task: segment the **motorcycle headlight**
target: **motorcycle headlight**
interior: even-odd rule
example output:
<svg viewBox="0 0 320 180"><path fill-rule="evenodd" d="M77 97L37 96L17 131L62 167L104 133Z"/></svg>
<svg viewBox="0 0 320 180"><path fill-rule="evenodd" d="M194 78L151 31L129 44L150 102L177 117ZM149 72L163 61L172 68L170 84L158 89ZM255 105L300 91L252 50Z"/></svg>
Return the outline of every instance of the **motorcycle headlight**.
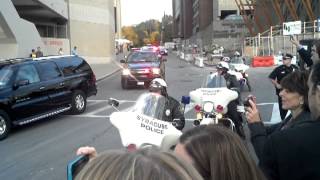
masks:
<svg viewBox="0 0 320 180"><path fill-rule="evenodd" d="M208 112L206 113L212 112L214 108L214 104L211 102L205 102L203 106L203 108L204 112Z"/></svg>
<svg viewBox="0 0 320 180"><path fill-rule="evenodd" d="M153 68L152 71L153 74L160 74L160 69L158 68Z"/></svg>
<svg viewBox="0 0 320 180"><path fill-rule="evenodd" d="M219 119L223 118L223 115L220 113L219 112L216 116L218 120Z"/></svg>
<svg viewBox="0 0 320 180"><path fill-rule="evenodd" d="M125 75L130 75L130 70L128 69L123 69L122 74Z"/></svg>

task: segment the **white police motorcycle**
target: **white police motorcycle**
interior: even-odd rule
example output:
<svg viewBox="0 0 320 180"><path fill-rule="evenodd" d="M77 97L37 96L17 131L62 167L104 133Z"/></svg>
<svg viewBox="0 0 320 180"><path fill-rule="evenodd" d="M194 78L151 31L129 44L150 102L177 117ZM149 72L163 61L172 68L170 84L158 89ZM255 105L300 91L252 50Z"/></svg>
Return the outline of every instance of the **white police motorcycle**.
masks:
<svg viewBox="0 0 320 180"><path fill-rule="evenodd" d="M120 101L113 98L109 98L108 104L112 106L116 111L111 114L110 119L111 123L118 129L121 139L122 144L128 151L132 151L138 148L143 148L151 146L156 146L160 147L164 151L172 150L178 142L178 140L182 132L176 129L174 125L172 125L176 122L166 122L161 120L163 115L166 99L162 96L158 94L152 93L143 93L138 99L135 104L130 110L126 111L120 111L118 108ZM74 180L76 176L81 170L89 160L89 155L81 155L74 159L69 162L67 168L67 180Z"/></svg>
<svg viewBox="0 0 320 180"><path fill-rule="evenodd" d="M163 114L165 106L166 99L161 95L153 93L148 92L141 95L138 99L135 104L130 110L126 111L121 111L117 108L119 105L119 101L113 98L108 99L108 104L115 108L118 112L113 112L110 117L111 123L118 129L121 139L123 146L129 150L133 150L139 148L147 146L156 146L160 147L165 150L172 149L177 142L182 132L176 129L172 122L161 121Z"/></svg>
<svg viewBox="0 0 320 180"><path fill-rule="evenodd" d="M212 73L206 77L201 88L199 88L190 92L189 93L190 100L195 104L196 117L193 124L197 126L205 124L221 124L229 128L234 131L236 131L234 122L229 118L228 118L226 114L228 111L228 106L231 101L235 100L239 97L239 93L235 90L231 90L226 87L226 83L223 76L220 76L216 73ZM242 106L238 106L238 112L244 111Z"/></svg>

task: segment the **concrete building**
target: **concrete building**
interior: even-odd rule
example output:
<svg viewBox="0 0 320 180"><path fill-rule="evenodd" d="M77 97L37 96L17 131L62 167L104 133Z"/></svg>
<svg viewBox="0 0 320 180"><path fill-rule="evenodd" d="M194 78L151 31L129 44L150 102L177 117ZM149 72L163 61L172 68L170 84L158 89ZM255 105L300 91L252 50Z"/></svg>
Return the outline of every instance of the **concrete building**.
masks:
<svg viewBox="0 0 320 180"><path fill-rule="evenodd" d="M89 57L90 61L99 62L107 61L114 56L115 22L115 0L22 0L0 0L0 58L5 58L24 57L29 56L31 49L35 49L40 46L45 55L56 55L59 48L63 48L64 54L70 54L71 47L77 46L79 55ZM118 25L121 26L121 21Z"/></svg>
<svg viewBox="0 0 320 180"><path fill-rule="evenodd" d="M175 38L176 36L176 41L183 40L183 44L188 45L196 45L201 48L208 48L213 44L218 44L225 47L230 48L235 45L233 43L239 42L239 38L245 35L246 31L242 17L240 15L237 5L234 0L172 0L173 8L174 26L173 33Z"/></svg>

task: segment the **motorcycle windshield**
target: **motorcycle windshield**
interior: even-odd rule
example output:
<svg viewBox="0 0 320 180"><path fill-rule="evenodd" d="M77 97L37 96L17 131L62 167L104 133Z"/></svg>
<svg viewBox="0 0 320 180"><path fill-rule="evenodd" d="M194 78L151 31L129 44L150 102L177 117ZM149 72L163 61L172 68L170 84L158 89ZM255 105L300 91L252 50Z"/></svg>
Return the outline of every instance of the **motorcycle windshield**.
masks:
<svg viewBox="0 0 320 180"><path fill-rule="evenodd" d="M226 86L226 82L225 78L217 73L213 73L209 75L208 75L205 80L203 86L203 88L217 88L228 87Z"/></svg>
<svg viewBox="0 0 320 180"><path fill-rule="evenodd" d="M240 57L234 57L230 60L230 64L244 64L243 59Z"/></svg>
<svg viewBox="0 0 320 180"><path fill-rule="evenodd" d="M146 116L161 120L163 119L163 114L165 107L166 102L166 98L164 96L154 93L145 93L141 95L140 96L136 102L132 110L133 111L140 114L146 115Z"/></svg>

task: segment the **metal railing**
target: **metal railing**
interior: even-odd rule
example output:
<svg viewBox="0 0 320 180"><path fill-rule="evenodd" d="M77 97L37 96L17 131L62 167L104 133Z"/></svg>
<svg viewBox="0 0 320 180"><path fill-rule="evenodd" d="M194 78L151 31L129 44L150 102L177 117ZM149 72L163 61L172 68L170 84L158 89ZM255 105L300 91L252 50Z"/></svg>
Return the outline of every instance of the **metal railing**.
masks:
<svg viewBox="0 0 320 180"><path fill-rule="evenodd" d="M296 54L296 48L290 41L290 36L283 35L283 27L280 25L270 27L266 32L260 33L254 37L249 37L245 38L244 45L245 49L249 49L243 53L247 56L261 56L274 55L279 53L288 52L286 53ZM302 22L301 34L295 35L298 40L307 39L315 39L320 38L320 32L317 31L317 29L320 25L317 20L310 22Z"/></svg>

